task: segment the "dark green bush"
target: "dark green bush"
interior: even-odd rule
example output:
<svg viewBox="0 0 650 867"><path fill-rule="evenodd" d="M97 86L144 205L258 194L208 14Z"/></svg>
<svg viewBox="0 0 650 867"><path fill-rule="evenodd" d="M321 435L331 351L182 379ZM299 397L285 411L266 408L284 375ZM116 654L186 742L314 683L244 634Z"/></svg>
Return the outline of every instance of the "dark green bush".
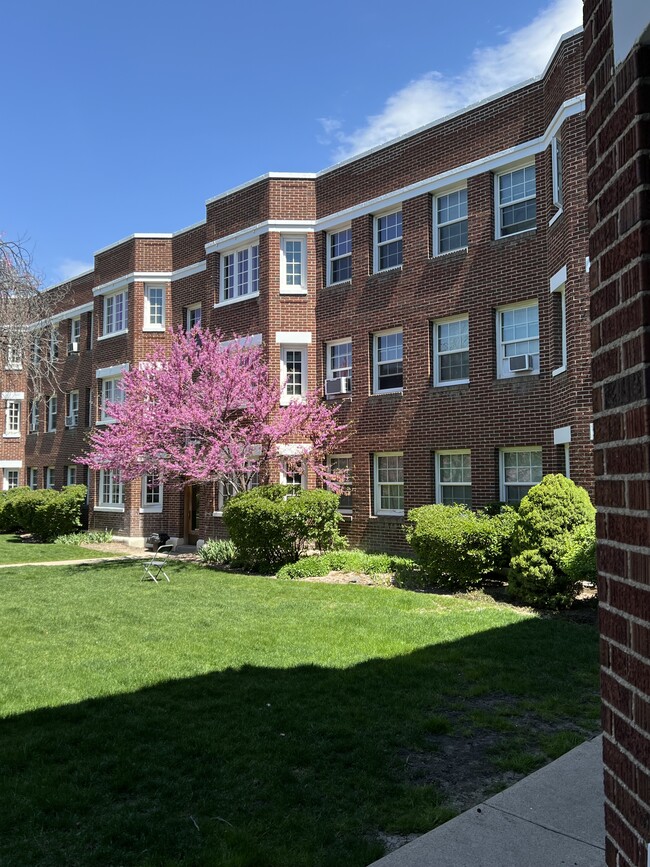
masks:
<svg viewBox="0 0 650 867"><path fill-rule="evenodd" d="M24 494L32 492L29 487L18 487L6 491L0 492L0 533L12 533L22 529L16 519L13 506L16 499L20 499Z"/></svg>
<svg viewBox="0 0 650 867"><path fill-rule="evenodd" d="M560 609L571 605L580 589L581 576L587 562L590 538L595 538L595 510L586 491L564 476L559 474L545 476L538 485L532 487L520 503L519 514L513 537L509 579L509 591L516 598L533 607Z"/></svg>
<svg viewBox="0 0 650 867"><path fill-rule="evenodd" d="M442 587L454 590L465 590L479 586L503 566L509 549L510 535L513 523L512 510L507 508L495 516L479 512L474 512L464 506L436 504L413 509L409 512L406 536L424 573L427 587Z"/></svg>
<svg viewBox="0 0 650 867"><path fill-rule="evenodd" d="M49 542L61 535L75 532L81 525L81 508L86 498L86 487L82 485L67 486L60 491L22 489L20 494L11 499L12 518L14 525L43 542Z"/></svg>
<svg viewBox="0 0 650 867"><path fill-rule="evenodd" d="M274 571L284 564L297 561L301 554L310 547L324 551L345 546L345 541L337 530L341 519L338 509L339 495L323 490L299 491L295 493L287 485L266 485L234 496L227 503L224 509L223 518L230 536L238 551L238 560L244 567L266 571Z"/></svg>
<svg viewBox="0 0 650 867"><path fill-rule="evenodd" d="M597 584L596 541L595 522L590 523L579 528L572 536L566 553L562 561L562 567L565 573L575 582L587 582Z"/></svg>

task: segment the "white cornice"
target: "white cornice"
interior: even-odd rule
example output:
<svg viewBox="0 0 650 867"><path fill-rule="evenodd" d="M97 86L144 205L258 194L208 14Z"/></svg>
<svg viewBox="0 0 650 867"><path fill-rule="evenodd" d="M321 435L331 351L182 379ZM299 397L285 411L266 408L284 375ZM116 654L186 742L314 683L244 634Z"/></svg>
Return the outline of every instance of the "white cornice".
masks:
<svg viewBox="0 0 650 867"><path fill-rule="evenodd" d="M101 379L118 376L129 371L129 363L125 363L105 368L97 368L95 375L97 379Z"/></svg>
<svg viewBox="0 0 650 867"><path fill-rule="evenodd" d="M95 251L94 255L98 256L131 240L138 239L171 239L174 235L171 233L133 233L105 247Z"/></svg>
<svg viewBox="0 0 650 867"><path fill-rule="evenodd" d="M280 232L284 234L302 234L313 232L316 226L316 220L267 220L237 232L209 242L205 246L206 254L215 253L245 245L251 243L261 235L270 232Z"/></svg>
<svg viewBox="0 0 650 867"><path fill-rule="evenodd" d="M202 226L205 226L207 220L203 219L203 220L189 226L183 228L172 233L172 238L175 238L179 236Z"/></svg>
<svg viewBox="0 0 650 867"><path fill-rule="evenodd" d="M151 282L162 282L172 280L172 272L132 272L116 279L100 285L93 289L93 296L103 295L113 291L117 291L122 288L126 288L130 283L150 281Z"/></svg>
<svg viewBox="0 0 650 867"><path fill-rule="evenodd" d="M67 319L74 318L88 312L92 312L94 305L92 301L65 310L53 315L50 320L53 322L59 322Z"/></svg>
<svg viewBox="0 0 650 867"><path fill-rule="evenodd" d="M205 271L207 266L206 260L201 261L193 264L176 270L171 273L171 279L174 281L186 278Z"/></svg>

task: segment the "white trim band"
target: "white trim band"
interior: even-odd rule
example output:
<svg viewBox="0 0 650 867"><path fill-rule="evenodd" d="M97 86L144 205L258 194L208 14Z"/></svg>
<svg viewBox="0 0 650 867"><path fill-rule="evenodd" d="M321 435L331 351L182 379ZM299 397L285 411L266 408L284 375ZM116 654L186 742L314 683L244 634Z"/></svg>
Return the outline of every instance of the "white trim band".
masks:
<svg viewBox="0 0 650 867"><path fill-rule="evenodd" d="M312 344L312 332L289 332L280 331L276 333L275 340L276 344Z"/></svg>
<svg viewBox="0 0 650 867"><path fill-rule="evenodd" d="M96 371L96 379L102 379L118 376L125 372L128 372L130 367L129 363L125 363L105 368L98 368Z"/></svg>

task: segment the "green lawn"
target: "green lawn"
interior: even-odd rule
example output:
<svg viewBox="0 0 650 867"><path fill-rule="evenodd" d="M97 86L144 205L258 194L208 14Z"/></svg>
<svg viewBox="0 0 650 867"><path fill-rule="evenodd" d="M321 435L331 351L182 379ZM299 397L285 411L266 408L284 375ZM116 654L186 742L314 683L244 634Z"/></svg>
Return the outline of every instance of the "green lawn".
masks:
<svg viewBox="0 0 650 867"><path fill-rule="evenodd" d="M538 617L479 595L471 598L427 595L381 588L278 581L260 577L227 575L177 561L168 584L140 583L137 562L42 569L28 567L0 572L0 628L3 639L0 757L4 795L0 821L0 864L75 865L226 865L232 867L365 865L383 853L385 836L421 832L450 817L456 782L498 787L596 733L598 725L597 632L593 625L559 617ZM483 757L477 779L462 770L477 753ZM476 802L486 792L465 794Z"/></svg>
<svg viewBox="0 0 650 867"><path fill-rule="evenodd" d="M105 552L94 550L73 545L65 545L54 543L40 543L22 542L20 537L11 534L7 535L0 535L0 564L13 564L70 560L81 559L88 559L111 556Z"/></svg>

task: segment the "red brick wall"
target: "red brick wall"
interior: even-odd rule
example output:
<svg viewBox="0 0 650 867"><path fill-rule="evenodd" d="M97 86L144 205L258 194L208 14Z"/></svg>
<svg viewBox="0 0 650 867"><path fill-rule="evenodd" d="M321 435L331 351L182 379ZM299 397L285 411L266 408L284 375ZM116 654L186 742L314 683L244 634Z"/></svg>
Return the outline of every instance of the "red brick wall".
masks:
<svg viewBox="0 0 650 867"><path fill-rule="evenodd" d="M594 393L596 502L598 507L598 545L605 778L606 854L608 867L646 866L650 824L650 356L648 291L650 287L650 211L649 182L650 47L637 48L614 70L611 0L589 0L585 5L585 66L587 81L587 153L591 270L591 307Z"/></svg>

